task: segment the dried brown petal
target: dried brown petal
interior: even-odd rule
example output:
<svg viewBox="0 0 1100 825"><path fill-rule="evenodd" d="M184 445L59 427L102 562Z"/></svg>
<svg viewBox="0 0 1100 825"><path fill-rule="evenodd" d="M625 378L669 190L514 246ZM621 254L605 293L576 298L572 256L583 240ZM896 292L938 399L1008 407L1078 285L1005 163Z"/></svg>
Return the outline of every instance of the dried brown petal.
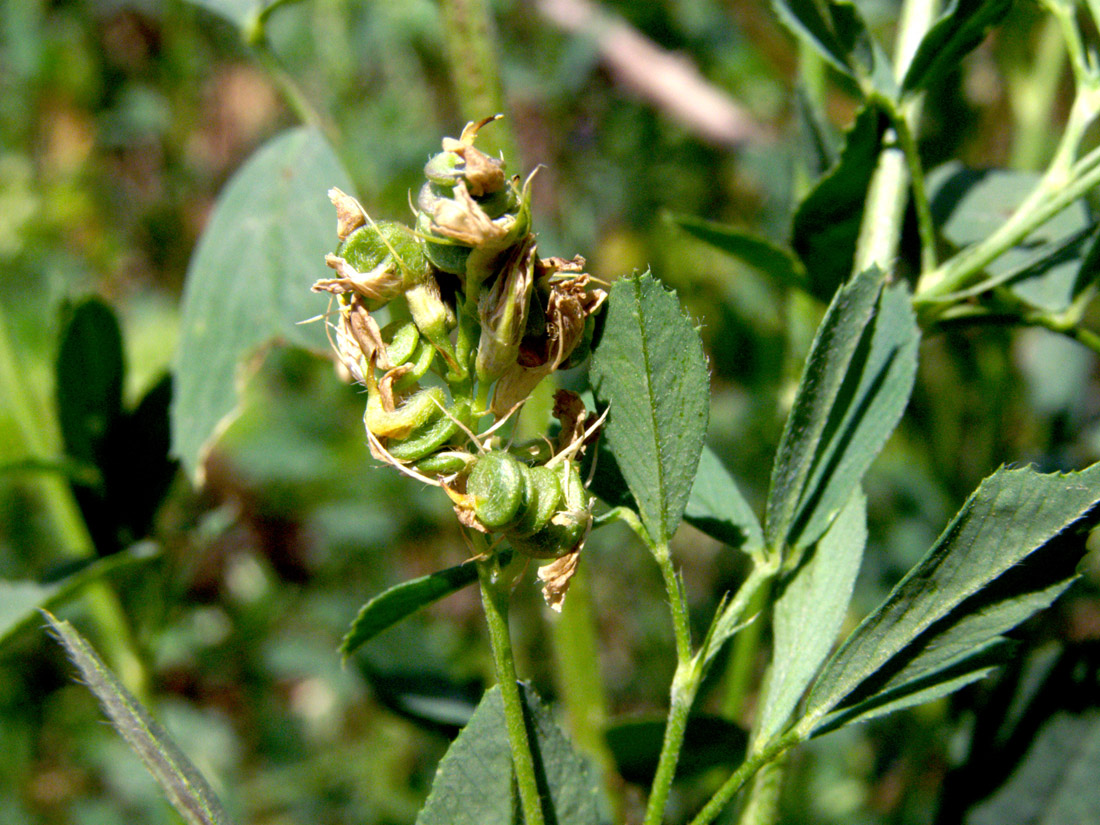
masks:
<svg viewBox="0 0 1100 825"><path fill-rule="evenodd" d="M579 440L584 440L587 421L586 408L580 396L573 392L560 388L555 394L554 399L553 415L561 424L561 430L558 438L557 451L559 452L566 449Z"/></svg>
<svg viewBox="0 0 1100 825"><path fill-rule="evenodd" d="M329 253L325 259L326 264L340 275L334 279L319 279L312 287L313 292L327 292L338 295L354 293L374 302L388 302L404 293L404 284L401 272L389 266L384 262L369 272L363 273L356 270L343 258Z"/></svg>
<svg viewBox="0 0 1100 825"><path fill-rule="evenodd" d="M494 222L473 198L464 183L460 181L455 185L452 199L441 199L436 203L431 216L431 231L466 246L475 247L504 248L507 244L503 242L509 238L509 231L515 223L515 217L509 214Z"/></svg>
<svg viewBox="0 0 1100 825"><path fill-rule="evenodd" d="M478 300L478 312L481 324L481 331L476 360L477 375L481 381L493 381L516 362L526 326L533 285L535 238L530 236L509 254L509 259L498 274L491 288L481 293Z"/></svg>
<svg viewBox="0 0 1100 825"><path fill-rule="evenodd" d="M366 224L367 220L366 214L356 199L348 195L339 189L334 187L327 192L330 200L336 208L338 221L337 235L342 242L356 229Z"/></svg>
<svg viewBox="0 0 1100 825"><path fill-rule="evenodd" d="M549 607L557 612L561 612L565 596L572 578L575 574L579 563L580 552L583 546L583 539L573 550L549 564L539 568L536 574L543 583L543 595Z"/></svg>

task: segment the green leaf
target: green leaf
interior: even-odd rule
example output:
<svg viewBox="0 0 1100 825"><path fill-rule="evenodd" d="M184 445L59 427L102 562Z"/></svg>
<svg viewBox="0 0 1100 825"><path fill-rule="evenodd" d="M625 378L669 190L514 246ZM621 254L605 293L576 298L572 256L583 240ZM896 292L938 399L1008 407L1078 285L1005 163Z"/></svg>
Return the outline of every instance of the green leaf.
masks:
<svg viewBox="0 0 1100 825"><path fill-rule="evenodd" d="M675 215L671 218L678 226L689 234L763 272L782 284L808 290L809 277L800 259L790 251L769 241L739 229L714 222L682 215Z"/></svg>
<svg viewBox="0 0 1100 825"><path fill-rule="evenodd" d="M286 132L266 144L234 175L220 198L189 267L183 301L180 345L174 367L176 393L172 407L173 451L191 477L201 480L201 464L215 437L231 420L237 404L242 361L254 357L264 345L277 340L322 351L327 348L323 324L298 325L325 312L325 301L309 289L323 269L324 254L335 245L334 213L325 193L332 186L351 189L347 176L326 140L315 130L300 128Z"/></svg>
<svg viewBox="0 0 1100 825"><path fill-rule="evenodd" d="M687 722L681 755L676 767L676 778L682 780L717 767L735 768L744 760L748 736L742 727L722 717L703 714L692 714ZM667 720L664 716L637 718L613 722L608 726L605 736L619 773L626 781L646 787L652 785L661 752Z"/></svg>
<svg viewBox="0 0 1100 825"><path fill-rule="evenodd" d="M90 298L74 306L63 334L56 366L56 391L60 426L68 455L98 467L101 462L104 444L121 413L124 376L124 362L121 332L114 311L107 304L96 298Z"/></svg>
<svg viewBox="0 0 1100 825"><path fill-rule="evenodd" d="M780 583L774 610L773 628L774 640L772 659L757 730L753 741L762 744L781 731L816 673L827 657L842 627L851 598L867 537L865 497L858 486L847 504L813 550L794 572Z"/></svg>
<svg viewBox="0 0 1100 825"><path fill-rule="evenodd" d="M816 541L845 504L893 430L905 409L914 382L919 334L903 282L882 289L883 275L874 268L862 273L838 292L817 331L778 450L766 509L765 536L769 548L806 547Z"/></svg>
<svg viewBox="0 0 1100 825"><path fill-rule="evenodd" d="M231 23L239 29L244 31L254 15L258 13L261 8L270 4L261 0L189 0L192 4L210 11Z"/></svg>
<svg viewBox="0 0 1100 825"><path fill-rule="evenodd" d="M1079 200L1036 229L1019 245L1007 251L986 267L989 279L962 293L960 297L976 295L998 285L1005 285L1019 298L1042 310L1060 312L1068 308L1085 287L1096 279L1097 229L1085 200ZM928 180L933 215L948 241L960 248L982 241L1005 221L1034 189L1040 179L1038 174L1011 170L971 170L953 162L936 169Z"/></svg>
<svg viewBox="0 0 1100 825"><path fill-rule="evenodd" d="M640 515L653 541L665 545L682 519L704 443L709 410L709 378L700 335L683 312L678 300L647 272L639 277L623 278L612 285L602 338L593 355L592 376L597 399L611 407L603 435L639 508Z"/></svg>
<svg viewBox="0 0 1100 825"><path fill-rule="evenodd" d="M1044 475L1029 469L999 470L980 485L923 560L898 585L879 608L866 618L827 664L811 690L802 728L817 733L942 695L982 676L1005 655L1006 642L1001 635L1052 602L1072 581L1084 548L1085 538L1070 529L1076 525L1087 527L1096 521L1095 509L1100 500L1100 463L1079 473Z"/></svg>
<svg viewBox="0 0 1100 825"><path fill-rule="evenodd" d="M110 493L124 513L126 524L134 539L147 535L156 513L165 497L178 469L178 463L170 458L170 412L173 390L172 376L166 373L145 394L135 409L122 417L119 425L122 432L114 441L118 456L118 468L108 476Z"/></svg>
<svg viewBox="0 0 1100 825"><path fill-rule="evenodd" d="M971 810L965 825L1000 825L1009 821L1015 825L1075 825L1100 821L1100 800L1096 780L1100 773L1100 712L1094 708L1079 714L1060 712L1052 716L1038 732L1016 771L998 791Z"/></svg>
<svg viewBox="0 0 1100 825"><path fill-rule="evenodd" d="M137 701L106 666L85 639L67 622L59 621L47 613L46 617L55 635L79 670L84 684L95 694L112 724L141 759L160 786L171 804L189 825L222 825L229 822L221 804L205 779L173 742L166 732Z"/></svg>
<svg viewBox="0 0 1100 825"><path fill-rule="evenodd" d="M805 82L799 82L794 89L794 113L798 122L797 145L798 159L810 177L819 178L838 161L838 138L822 106L809 91Z"/></svg>
<svg viewBox="0 0 1100 825"><path fill-rule="evenodd" d="M826 302L851 273L867 193L876 165L887 120L875 107L864 107L846 134L846 141L838 161L818 182L797 208L792 225L792 246L799 256L809 276L808 292Z"/></svg>
<svg viewBox="0 0 1100 825"><path fill-rule="evenodd" d="M364 604L341 643L340 652L345 660L364 644L381 632L425 606L432 603L477 581L477 563L471 560L450 568L405 582L390 588Z"/></svg>
<svg viewBox="0 0 1100 825"><path fill-rule="evenodd" d="M516 804L511 756L499 686L486 692L472 718L440 762L430 794L416 821L416 825L518 825L523 821ZM548 821L566 825L599 825L600 792L592 770L574 751L568 740L555 723L550 711L528 686L523 686L522 694L525 706L528 734L532 747L538 781Z"/></svg>
<svg viewBox="0 0 1100 825"><path fill-rule="evenodd" d="M48 581L10 580L0 580L0 644L41 617L38 612L43 609L53 609L69 600L84 586L109 574L146 562L159 555L159 548L150 542L143 542L106 558L87 560L68 570L67 575Z"/></svg>
<svg viewBox="0 0 1100 825"><path fill-rule="evenodd" d="M741 548L748 552L753 552L764 547L763 533L758 520L731 476L715 453L705 446L700 458L697 472L684 513L684 519L698 529L732 547Z"/></svg>
<svg viewBox="0 0 1100 825"><path fill-rule="evenodd" d="M854 4L835 0L773 0L772 5L781 23L797 37L814 48L829 64L842 73L854 79L870 75L873 63L871 35Z"/></svg>
<svg viewBox="0 0 1100 825"><path fill-rule="evenodd" d="M922 39L902 81L902 90L907 93L926 88L959 65L959 61L982 42L992 27L998 24L1012 7L1012 0L953 0Z"/></svg>

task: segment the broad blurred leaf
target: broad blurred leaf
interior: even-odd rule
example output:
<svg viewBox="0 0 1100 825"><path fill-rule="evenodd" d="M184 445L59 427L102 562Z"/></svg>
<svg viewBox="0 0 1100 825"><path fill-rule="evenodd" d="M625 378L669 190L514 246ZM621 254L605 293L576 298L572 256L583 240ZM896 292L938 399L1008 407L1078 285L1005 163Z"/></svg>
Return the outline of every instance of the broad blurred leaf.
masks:
<svg viewBox="0 0 1100 825"><path fill-rule="evenodd" d="M1002 20L1012 6L1012 0L952 0L936 22L924 36L907 70L901 87L906 93L927 87L947 73L958 67L960 60L979 45L984 40L990 29Z"/></svg>
<svg viewBox="0 0 1100 825"><path fill-rule="evenodd" d="M150 560L159 554L159 548L147 541L106 558L87 560L71 568L63 577L46 581L0 580L0 644L30 623L41 618L39 611L43 609L53 609L73 596L85 585L116 571Z"/></svg>
<svg viewBox="0 0 1100 825"><path fill-rule="evenodd" d="M360 647L379 633L425 606L477 581L477 563L471 560L441 571L401 583L376 596L363 605L341 643L340 651L345 660Z"/></svg>
<svg viewBox="0 0 1100 825"><path fill-rule="evenodd" d="M837 293L816 334L777 453L766 510L765 535L769 548L806 547L817 540L847 501L898 422L908 402L915 375L919 334L904 283L882 288L883 274L873 269L860 274Z"/></svg>
<svg viewBox="0 0 1100 825"><path fill-rule="evenodd" d="M224 825L229 822L220 802L204 778L172 741L166 732L135 699L100 659L92 647L68 622L62 622L45 614L53 632L79 670L84 684L95 694L112 724L143 762L161 787L164 794L184 820L192 825Z"/></svg>
<svg viewBox="0 0 1100 825"><path fill-rule="evenodd" d="M304 127L281 134L259 150L231 180L219 199L190 264L183 299L181 338L174 369L176 394L172 408L173 451L193 478L201 478L201 463L213 440L234 416L244 362L271 341L284 341L322 351L326 346L322 324L298 325L324 311L324 301L309 289L323 269L324 254L335 245L334 212L325 195L330 187L352 188L334 152L320 133Z"/></svg>
<svg viewBox="0 0 1100 825"><path fill-rule="evenodd" d="M731 476L715 453L708 448L704 447L684 513L684 519L698 529L730 546L751 552L764 547L763 533L758 520Z"/></svg>
<svg viewBox="0 0 1100 825"><path fill-rule="evenodd" d="M780 582L773 612L773 653L755 741L762 743L781 731L818 670L827 657L842 627L858 573L867 537L866 500L858 486L847 504L808 556L792 575Z"/></svg>
<svg viewBox="0 0 1100 825"><path fill-rule="evenodd" d="M75 459L99 466L105 441L121 413L124 376L124 365L121 333L117 319L111 307L95 297L81 302L74 307L63 333L56 366L56 392L60 425L67 453Z"/></svg>
<svg viewBox="0 0 1100 825"><path fill-rule="evenodd" d="M709 410L709 379L701 338L675 297L648 273L616 281L611 290L603 334L592 360L592 380L597 397L612 408L604 431L606 447L610 449L639 508L641 518L654 541L665 544L678 527L690 493L705 436Z"/></svg>
<svg viewBox="0 0 1100 825"><path fill-rule="evenodd" d="M809 278L808 292L826 302L851 273L868 188L875 169L886 120L875 107L864 107L846 134L846 141L838 162L816 184L797 209L792 223L792 246L800 257Z"/></svg>
<svg viewBox="0 0 1100 825"><path fill-rule="evenodd" d="M991 278L978 287L978 292L1002 283L1020 298L1034 306L1052 312L1064 311L1084 287L1095 281L1099 271L1096 224L1086 203L1081 199L1033 231L1020 245L1003 254L985 269ZM971 170L953 162L937 169L928 178L933 216L941 226L945 238L960 248L982 241L1003 223L1035 187L1039 180L1038 174L1011 170Z"/></svg>
<svg viewBox="0 0 1100 825"><path fill-rule="evenodd" d="M688 216L673 216L672 220L685 231L695 237L744 262L785 285L808 289L809 277L800 259L790 251L758 236L736 228Z"/></svg>
<svg viewBox="0 0 1100 825"><path fill-rule="evenodd" d="M1005 656L1006 639L1001 635L1049 604L1073 581L1076 566L1084 552L1085 538L1070 529L1077 525L1088 527L1096 520L1095 507L1100 501L1100 463L1078 473L1044 475L1029 469L1000 470L982 482L924 559L908 573L878 609L865 619L827 664L810 692L804 723L815 733L941 696L983 676Z"/></svg>
<svg viewBox="0 0 1100 825"><path fill-rule="evenodd" d="M743 728L721 717L702 714L694 714L688 718L681 757L676 766L676 778L684 779L716 767L734 768L743 761L748 737ZM652 784L661 752L667 719L661 716L612 722L608 727L605 736L620 775L629 782L648 787Z"/></svg>
<svg viewBox="0 0 1100 825"><path fill-rule="evenodd" d="M244 30L252 17L262 7L271 4L262 0L188 0L194 5L207 9L233 24L239 29Z"/></svg>
<svg viewBox="0 0 1100 825"><path fill-rule="evenodd" d="M370 684L373 699L384 707L421 727L454 739L468 723L485 692L485 684L479 679L459 680L452 674L428 661L405 668L395 666L394 659L383 654L359 657L355 662Z"/></svg>
<svg viewBox="0 0 1100 825"><path fill-rule="evenodd" d="M810 45L837 70L855 79L869 74L873 63L871 36L854 3L833 0L772 0L772 5L780 21L796 36Z"/></svg>
<svg viewBox="0 0 1100 825"><path fill-rule="evenodd" d="M466 727L450 747L440 763L428 798L416 821L417 825L519 825L522 821L515 798L512 762L499 686L494 686L484 696ZM528 687L522 686L521 694L527 714L527 726L544 806L548 813L547 821L573 825L598 825L600 792L592 770L573 750L568 740L557 726L549 710Z"/></svg>
<svg viewBox="0 0 1100 825"><path fill-rule="evenodd" d="M1100 787L1096 784L1100 773L1100 711L1091 709L1079 715L1061 712L1051 717L1038 732L1030 748L1009 781L991 797L974 808L966 819L966 825L999 825L1010 822L1014 825L1077 825L1100 822Z"/></svg>

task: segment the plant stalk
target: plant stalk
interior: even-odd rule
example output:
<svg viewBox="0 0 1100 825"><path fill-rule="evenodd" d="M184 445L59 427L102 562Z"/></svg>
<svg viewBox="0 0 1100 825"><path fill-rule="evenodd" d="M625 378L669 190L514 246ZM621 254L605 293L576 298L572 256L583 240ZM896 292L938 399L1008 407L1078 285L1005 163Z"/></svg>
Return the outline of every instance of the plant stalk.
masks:
<svg viewBox="0 0 1100 825"><path fill-rule="evenodd" d="M552 647L556 669L556 678L573 737L580 748L595 758L603 776L604 786L612 811L612 821L623 821L623 800L614 757L604 736L608 716L606 696L599 666L599 647L590 588L590 567L582 563L578 568L570 585L568 601L560 615L554 615L550 624Z"/></svg>
<svg viewBox="0 0 1100 825"><path fill-rule="evenodd" d="M1001 226L985 240L963 250L935 270L924 273L918 283L917 298L934 299L954 292L966 286L969 280L1002 254L1025 239L1030 233L1100 183L1100 149L1094 149L1080 159L1076 159L1087 130L1100 115L1100 85L1084 52L1075 20L1061 6L1048 5L1060 25L1074 70L1076 93L1066 126L1050 164L1036 187Z"/></svg>
<svg viewBox="0 0 1100 825"><path fill-rule="evenodd" d="M708 825L716 819L739 791L760 769L776 760L784 753L802 740L801 734L796 729L774 740L760 750L751 753L726 781L689 825Z"/></svg>
<svg viewBox="0 0 1100 825"><path fill-rule="evenodd" d="M451 65L451 75L457 91L461 110L468 121L476 121L494 114L504 113L504 95L498 67L497 51L492 21L487 0L443 0L441 7L447 51ZM505 157L519 159L510 125L504 125L486 133L482 139L490 155L503 152Z"/></svg>
<svg viewBox="0 0 1100 825"><path fill-rule="evenodd" d="M523 706L516 673L508 623L508 605L510 590L506 583L496 578L500 572L493 557L478 563L478 577L494 661L496 677L501 690L507 730L525 825L541 825L545 822ZM480 551L486 550L484 540L476 533L473 538Z"/></svg>
<svg viewBox="0 0 1100 825"><path fill-rule="evenodd" d="M679 661L672 683L669 715L664 734L661 753L642 825L658 825L662 822L683 742L689 717L702 677L701 658Z"/></svg>
<svg viewBox="0 0 1100 825"><path fill-rule="evenodd" d="M924 203L918 205L917 214L921 223L922 261L934 259L933 230L923 183L923 177L914 139L922 108L920 98L913 98L896 107L888 101L887 106L892 111L898 145L884 148L868 191L857 248L853 273L860 273L874 264L887 273L894 272L908 194L911 187L915 199L924 198ZM895 76L899 82L904 78L918 46L939 12L940 0L907 0L902 7L895 47ZM898 121L902 121L902 132L897 131Z"/></svg>

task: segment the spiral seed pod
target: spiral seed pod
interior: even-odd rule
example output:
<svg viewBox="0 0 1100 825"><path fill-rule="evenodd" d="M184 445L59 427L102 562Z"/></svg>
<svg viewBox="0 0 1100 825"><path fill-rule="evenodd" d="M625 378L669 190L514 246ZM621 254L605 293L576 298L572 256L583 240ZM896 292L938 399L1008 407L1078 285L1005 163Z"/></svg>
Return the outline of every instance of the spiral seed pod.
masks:
<svg viewBox="0 0 1100 825"><path fill-rule="evenodd" d="M350 281L349 291L354 291L366 298L368 309L375 310L433 276L428 261L417 238L409 228L397 222L382 221L361 226L350 233L338 250L338 255L328 256L326 263Z"/></svg>
<svg viewBox="0 0 1100 825"><path fill-rule="evenodd" d="M578 468L573 462L565 462L554 469L557 475L562 491L561 505L544 525L529 535L507 534L510 542L514 549L534 559L557 559L573 551L583 539L591 520L590 507L591 497L580 476Z"/></svg>
<svg viewBox="0 0 1100 825"><path fill-rule="evenodd" d="M477 298L481 283L496 274L497 261L508 249L528 236L530 229L530 188L525 184L521 190L518 180L504 176L502 161L485 155L473 146L480 128L495 118L491 118L480 122L467 124L459 140L443 139L443 152L432 157L424 168L427 181L418 193L416 230L423 241L424 254L438 270L459 276L467 298Z"/></svg>
<svg viewBox="0 0 1100 825"><path fill-rule="evenodd" d="M532 558L543 560L558 558L574 549L583 538L590 522L590 496L574 463L569 461L550 468L544 465L528 467L506 451L493 451L476 459L466 481L466 495L480 524L489 531L501 533L516 550Z"/></svg>
<svg viewBox="0 0 1100 825"><path fill-rule="evenodd" d="M458 402L445 412L440 409L438 417L430 418L401 441L391 441L386 448L391 456L399 461L410 462L422 462L433 454L447 446L461 431L458 421L469 414L469 402ZM435 474L455 471L443 468L421 470L425 472Z"/></svg>
<svg viewBox="0 0 1100 825"><path fill-rule="evenodd" d="M380 438L403 440L407 438L416 430L433 421L441 415L445 398L443 388L433 387L416 392L406 399L391 405L386 403L382 392L369 392L364 418L364 424L371 433Z"/></svg>
<svg viewBox="0 0 1100 825"><path fill-rule="evenodd" d="M527 468L507 452L495 451L482 456L473 467L467 480L466 492L473 500L474 511L481 523L490 529L499 529L511 524L517 517L524 500Z"/></svg>

